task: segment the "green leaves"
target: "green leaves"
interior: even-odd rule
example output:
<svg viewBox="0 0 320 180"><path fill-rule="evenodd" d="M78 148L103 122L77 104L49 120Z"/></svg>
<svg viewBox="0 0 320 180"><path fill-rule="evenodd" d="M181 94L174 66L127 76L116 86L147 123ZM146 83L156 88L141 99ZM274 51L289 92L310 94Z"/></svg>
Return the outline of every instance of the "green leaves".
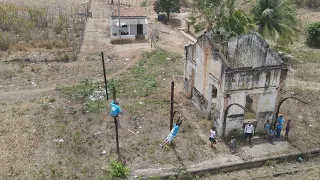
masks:
<svg viewBox="0 0 320 180"><path fill-rule="evenodd" d="M297 23L296 13L296 9L294 5L291 0L258 0L257 4L256 4L252 10L252 14L254 15L254 19L259 28L258 29L259 33L265 38L274 40L280 45L284 46L288 44L293 42L293 38L297 35L294 28Z"/></svg>
<svg viewBox="0 0 320 180"><path fill-rule="evenodd" d="M170 14L173 13L179 13L180 11L180 7L179 0L156 0L154 4L154 11L159 14L165 12L167 15L167 19L170 19Z"/></svg>
<svg viewBox="0 0 320 180"><path fill-rule="evenodd" d="M215 41L224 41L229 38L238 35L248 32L255 29L256 27L253 22L252 18L248 15L242 10L236 8L235 4L236 0L194 0L194 4L195 4L202 17L197 19L205 19L206 25L207 23L208 30L212 30Z"/></svg>
<svg viewBox="0 0 320 180"><path fill-rule="evenodd" d="M316 21L318 22L313 22L309 24L306 28L307 34L307 40L306 42L309 47L318 48L320 48L320 21Z"/></svg>

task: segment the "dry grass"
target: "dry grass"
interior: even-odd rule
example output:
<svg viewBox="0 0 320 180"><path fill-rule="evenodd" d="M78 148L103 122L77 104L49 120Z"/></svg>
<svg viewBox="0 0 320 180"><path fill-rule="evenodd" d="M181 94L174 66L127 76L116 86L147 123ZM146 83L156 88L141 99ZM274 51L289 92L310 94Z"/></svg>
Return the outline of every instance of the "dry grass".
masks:
<svg viewBox="0 0 320 180"><path fill-rule="evenodd" d="M318 120L319 114L320 116L320 111L317 105L320 98L320 92L318 91L305 90L297 88L293 89L287 89L288 92L295 92L296 96L301 98L305 100L309 104L305 105L295 100L290 100L284 103L282 106L280 113L284 115L286 121L290 119L291 121L292 128L289 135L290 137L289 141L291 144L299 149L304 150L312 148L320 147L320 123ZM289 95L283 95L283 97L287 97Z"/></svg>
<svg viewBox="0 0 320 180"><path fill-rule="evenodd" d="M0 174L4 177L17 178L24 177L28 178L53 177L60 179L74 177L79 177L89 179L107 176L101 168L108 164L108 158L116 158L116 150L114 142L114 123L108 115L109 107L104 101L93 101L89 99L91 93L97 90L101 90L98 83L96 87L89 84L82 86L76 86L64 92L70 95L66 96L55 91L23 101L18 106L13 102L0 105L4 112L1 120L9 130L5 138L5 142L9 141L15 133L26 134L18 140L24 142L15 147L8 143L4 145L5 152L14 152L20 155L18 159L10 159L3 167ZM142 60L126 72L116 78L115 82L121 83L116 85L121 104L126 111L120 118L121 126L119 130L121 155L130 169L145 168L152 166L156 168L169 165L181 167L206 160L210 157L214 159L217 153L227 150L223 144L219 144L218 150L212 150L207 144L207 132L210 126L209 121L192 118L183 123L182 129L175 141L175 146L168 146L163 149L159 148L159 144L169 132L169 118L170 78L182 70L182 59L177 55L162 50L159 50L146 54ZM38 66L27 65L22 68L24 73L28 72L33 73L37 72L44 73L43 69L37 70ZM13 128L14 124L2 118L9 117L15 117L16 124L23 119L23 124L19 123L19 129ZM180 109L183 103L177 92L176 109ZM197 111L185 106L192 117L196 117ZM182 88L182 78L177 78L177 90ZM73 94L82 97L80 101L73 99ZM150 86L149 80L155 81L156 87ZM54 139L64 139L62 143L54 142ZM4 152L0 159L9 157ZM8 175L11 165L13 169L11 175ZM140 88L135 92L133 87ZM58 74L64 70L59 68ZM37 163L37 167L29 166ZM136 133L130 133L127 128ZM102 151L107 153L101 156ZM21 152L22 148L26 152Z"/></svg>

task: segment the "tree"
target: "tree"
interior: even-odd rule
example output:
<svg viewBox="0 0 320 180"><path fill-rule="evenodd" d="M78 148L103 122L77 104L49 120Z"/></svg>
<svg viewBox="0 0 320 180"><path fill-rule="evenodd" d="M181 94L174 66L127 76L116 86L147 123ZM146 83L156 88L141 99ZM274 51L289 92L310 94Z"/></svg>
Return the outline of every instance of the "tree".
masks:
<svg viewBox="0 0 320 180"><path fill-rule="evenodd" d="M207 25L207 30L213 32L214 39L219 42L220 41L224 41L231 37L245 33L256 28L251 17L247 15L244 11L239 9L237 11L235 8L235 0L194 0L194 4L197 8L201 15L200 19L204 19Z"/></svg>
<svg viewBox="0 0 320 180"><path fill-rule="evenodd" d="M320 48L320 21L316 22L313 22L308 25L306 29L307 33L307 40L306 42L309 47L318 48Z"/></svg>
<svg viewBox="0 0 320 180"><path fill-rule="evenodd" d="M172 13L179 13L180 11L180 5L179 0L156 0L154 4L154 11L157 13L165 12L167 15L167 19L169 20L171 12Z"/></svg>
<svg viewBox="0 0 320 180"><path fill-rule="evenodd" d="M258 0L258 1L252 10L256 24L258 25L258 30L261 35L265 38L273 39L280 45L286 45L293 42L293 38L296 37L297 33L294 29L298 22L296 16L296 10L295 6L291 0Z"/></svg>

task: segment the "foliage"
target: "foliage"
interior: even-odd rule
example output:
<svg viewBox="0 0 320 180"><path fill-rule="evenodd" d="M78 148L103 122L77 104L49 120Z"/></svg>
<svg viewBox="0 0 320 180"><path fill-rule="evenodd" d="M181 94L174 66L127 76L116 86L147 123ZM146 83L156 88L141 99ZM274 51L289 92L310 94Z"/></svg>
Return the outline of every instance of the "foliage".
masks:
<svg viewBox="0 0 320 180"><path fill-rule="evenodd" d="M140 5L142 7L146 7L148 3L147 0L143 0Z"/></svg>
<svg viewBox="0 0 320 180"><path fill-rule="evenodd" d="M202 23L198 23L200 24L195 24L194 26L196 34L197 33L199 33L199 32L204 30L205 29L205 25Z"/></svg>
<svg viewBox="0 0 320 180"><path fill-rule="evenodd" d="M245 33L251 30L256 29L252 19L250 16L246 15L244 11L239 9L237 11L235 8L235 0L194 0L194 3L201 15L200 19L204 19L207 26L207 30L212 31L214 36L217 41L223 41L233 36Z"/></svg>
<svg viewBox="0 0 320 180"><path fill-rule="evenodd" d="M7 51L9 48L10 44L10 40L9 36L7 32L1 32L0 30L0 51Z"/></svg>
<svg viewBox="0 0 320 180"><path fill-rule="evenodd" d="M99 100L90 100L88 101L84 104L84 108L85 112L90 113L99 113L103 111L101 110L105 110L108 107L105 101Z"/></svg>
<svg viewBox="0 0 320 180"><path fill-rule="evenodd" d="M164 12L168 15L167 16L168 21L170 18L170 14L173 13L179 13L180 11L180 5L179 0L156 0L154 3L154 11L159 14L160 13Z"/></svg>
<svg viewBox="0 0 320 180"><path fill-rule="evenodd" d="M125 179L129 174L129 169L126 167L120 162L114 161L116 160L112 160L110 161L109 170L109 179L112 180L118 180Z"/></svg>
<svg viewBox="0 0 320 180"><path fill-rule="evenodd" d="M320 48L320 21L316 21L318 22L313 22L308 25L306 29L307 35L307 40L306 42L309 47L318 48Z"/></svg>
<svg viewBox="0 0 320 180"><path fill-rule="evenodd" d="M48 27L48 23L46 15L44 11L40 9L30 9L29 7L28 11L29 17L31 21L35 23L35 25L39 28L44 28Z"/></svg>
<svg viewBox="0 0 320 180"><path fill-rule="evenodd" d="M293 42L293 38L297 35L294 29L297 24L296 11L295 6L291 0L258 0L253 9L252 10L253 16L254 14L254 19L258 26L258 30L261 35L265 38L273 39L280 45L286 45Z"/></svg>
<svg viewBox="0 0 320 180"><path fill-rule="evenodd" d="M91 95L92 95L94 91L99 90L100 90L100 84L96 82L89 82L89 80L84 80L83 82L77 85L70 87L59 88L58 90L59 90L64 94L66 95L71 99L79 101L83 101Z"/></svg>
<svg viewBox="0 0 320 180"><path fill-rule="evenodd" d="M65 17L61 14L59 14L58 20L55 25L54 28L55 33L57 34L61 34L62 32L66 27L66 17Z"/></svg>
<svg viewBox="0 0 320 180"><path fill-rule="evenodd" d="M144 53L143 58L138 63L131 67L129 72L124 74L119 77L112 79L108 82L108 90L112 92L112 86L116 86L117 96L121 96L122 98L127 97L144 97L149 96L151 92L155 90L158 84L156 77L166 68L170 67L175 60L181 56L169 53L167 51L159 49L150 52ZM111 94L113 93L108 93Z"/></svg>

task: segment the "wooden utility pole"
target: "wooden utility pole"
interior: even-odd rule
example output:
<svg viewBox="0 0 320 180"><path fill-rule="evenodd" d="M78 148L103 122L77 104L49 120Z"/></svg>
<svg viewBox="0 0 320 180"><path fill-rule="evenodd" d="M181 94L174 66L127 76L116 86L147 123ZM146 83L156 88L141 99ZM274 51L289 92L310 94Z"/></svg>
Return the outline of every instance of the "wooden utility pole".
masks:
<svg viewBox="0 0 320 180"><path fill-rule="evenodd" d="M108 95L107 84L106 75L105 64L104 59L104 55L102 51L101 53L103 68L104 79L106 94L107 100L109 100Z"/></svg>
<svg viewBox="0 0 320 180"><path fill-rule="evenodd" d="M173 115L174 117L173 111L174 97L174 82L172 78L171 87L171 99L170 114L170 132L173 127Z"/></svg>
<svg viewBox="0 0 320 180"><path fill-rule="evenodd" d="M116 132L116 144L118 157L120 160L120 152L119 147L118 132L118 117L114 117L115 128ZM113 89L113 100L116 101L116 91L114 86Z"/></svg>
<svg viewBox="0 0 320 180"><path fill-rule="evenodd" d="M120 17L120 0L118 0L118 15L119 29L119 34L120 40L119 38L120 41L120 45L121 43L121 30Z"/></svg>

